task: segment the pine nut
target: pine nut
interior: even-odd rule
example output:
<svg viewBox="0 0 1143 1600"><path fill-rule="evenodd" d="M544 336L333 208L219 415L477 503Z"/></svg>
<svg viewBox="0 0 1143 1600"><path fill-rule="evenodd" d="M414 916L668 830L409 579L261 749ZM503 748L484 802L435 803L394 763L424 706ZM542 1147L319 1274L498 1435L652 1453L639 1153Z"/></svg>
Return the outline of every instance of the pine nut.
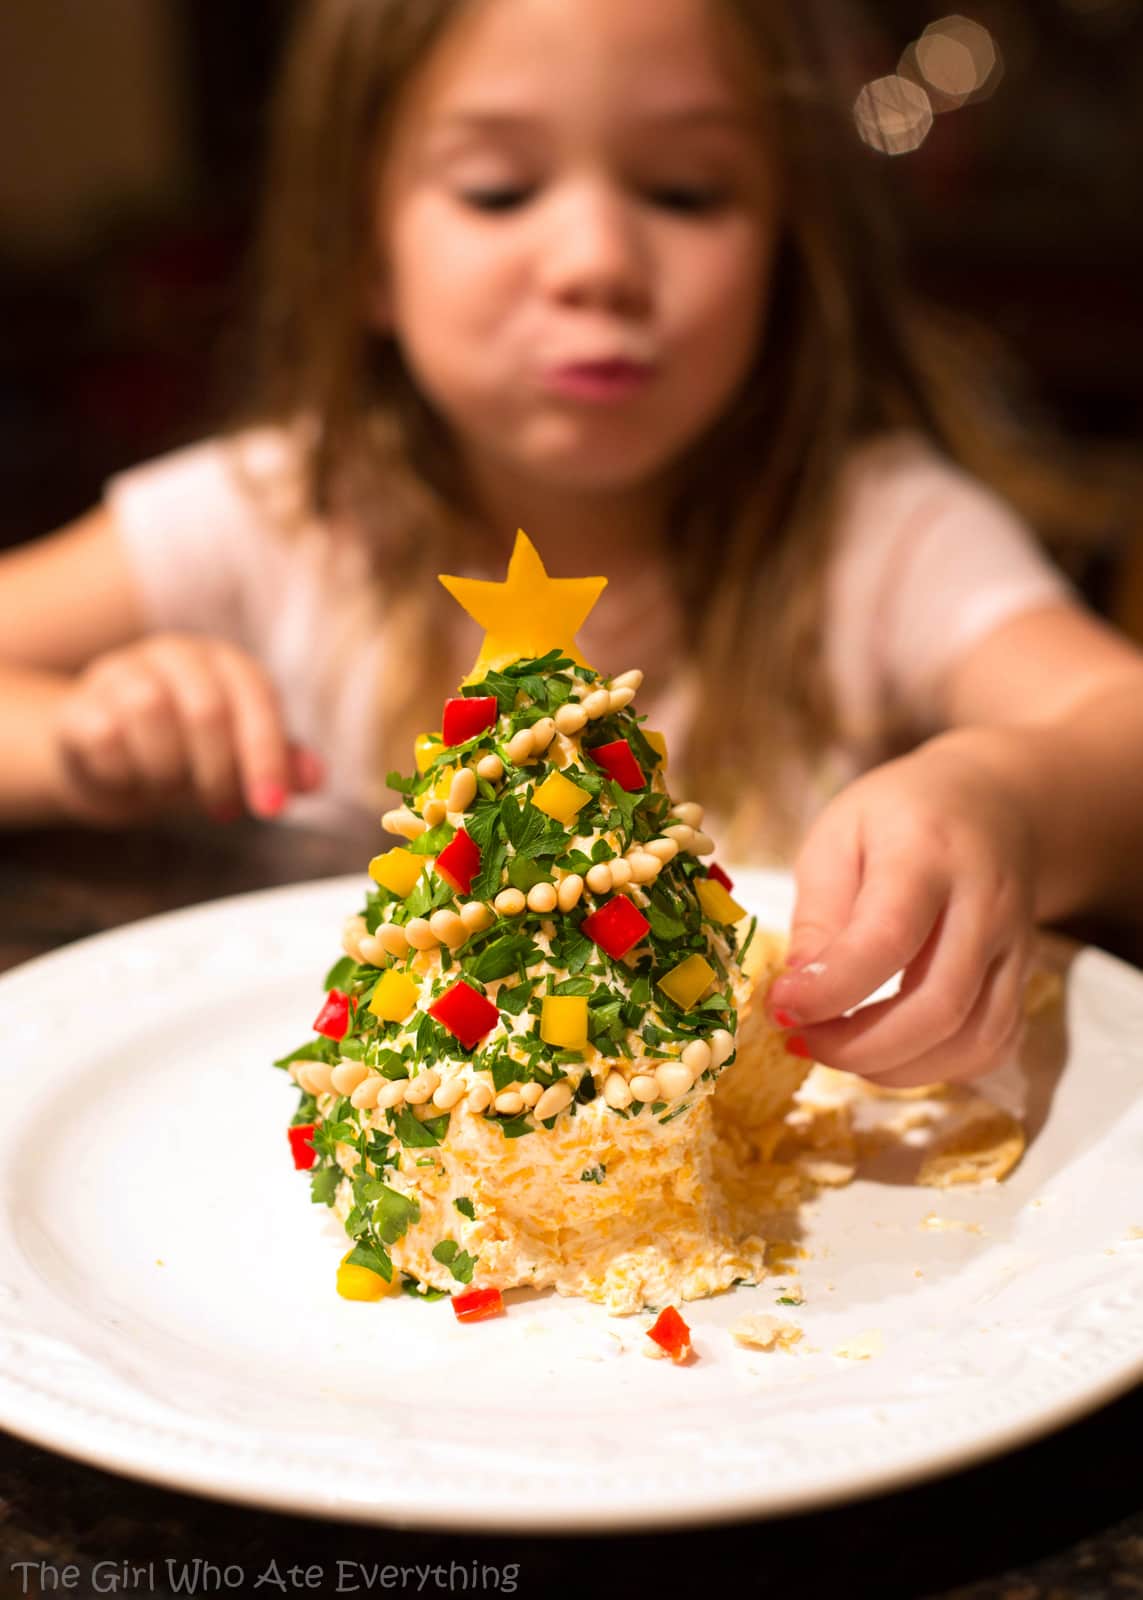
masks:
<svg viewBox="0 0 1143 1600"><path fill-rule="evenodd" d="M396 959L403 959L408 953L409 943L404 930L399 924L380 924L372 938L386 954Z"/></svg>
<svg viewBox="0 0 1143 1600"><path fill-rule="evenodd" d="M659 838L648 842L645 847L646 851L657 858L664 865L668 864L678 854L679 846L673 838Z"/></svg>
<svg viewBox="0 0 1143 1600"><path fill-rule="evenodd" d="M383 828L387 831L410 840L417 838L426 831L427 824L422 817L418 817L405 806L384 812L381 820Z"/></svg>
<svg viewBox="0 0 1143 1600"><path fill-rule="evenodd" d="M477 761L475 769L478 777L490 782L495 783L504 775L504 766L500 757L494 753L487 753Z"/></svg>
<svg viewBox="0 0 1143 1600"><path fill-rule="evenodd" d="M493 912L488 906L478 901L468 901L461 906L459 914L462 922L467 930L472 933L484 931L494 920Z"/></svg>
<svg viewBox="0 0 1143 1600"><path fill-rule="evenodd" d="M558 709L554 718L556 728L563 735L570 736L579 732L584 726L588 720L587 715L582 705L568 703Z"/></svg>
<svg viewBox="0 0 1143 1600"><path fill-rule="evenodd" d="M542 914L547 914L556 908L558 900L557 890L554 885L547 883L535 884L528 892L526 902L529 909Z"/></svg>
<svg viewBox="0 0 1143 1600"><path fill-rule="evenodd" d="M545 751L551 742L556 731L556 725L552 717L547 716L542 718L534 724L532 729L533 749L534 753L539 754Z"/></svg>
<svg viewBox="0 0 1143 1600"><path fill-rule="evenodd" d="M416 950L423 951L434 949L439 945L440 941L429 923L425 918L415 917L405 924L404 931L409 944Z"/></svg>
<svg viewBox="0 0 1143 1600"><path fill-rule="evenodd" d="M611 864L607 862L599 862L592 866L586 873L586 885L593 894L600 895L609 891L612 885L612 877Z"/></svg>
<svg viewBox="0 0 1143 1600"><path fill-rule="evenodd" d="M405 1093L406 1103L417 1105L426 1102L434 1095L440 1084L440 1073L434 1068L427 1068L406 1084Z"/></svg>
<svg viewBox="0 0 1143 1600"><path fill-rule="evenodd" d="M365 1063L348 1059L339 1062L331 1071L331 1085L339 1094L349 1096L361 1081L368 1076L369 1070Z"/></svg>
<svg viewBox="0 0 1143 1600"><path fill-rule="evenodd" d="M451 782L446 803L448 813L462 813L466 811L476 796L477 788L477 778L475 772L467 767L462 767L455 775Z"/></svg>
<svg viewBox="0 0 1143 1600"><path fill-rule="evenodd" d="M644 850L636 850L627 858L631 871L632 881L636 884L644 884L652 881L658 876L663 864L656 856Z"/></svg>
<svg viewBox="0 0 1143 1600"><path fill-rule="evenodd" d="M680 851L688 852L692 850L696 834L695 829L687 824L680 823L663 829L664 837L675 841Z"/></svg>
<svg viewBox="0 0 1143 1600"><path fill-rule="evenodd" d="M497 913L503 916L514 916L523 913L526 905L526 899L524 893L517 888L509 887L499 892L492 903Z"/></svg>
<svg viewBox="0 0 1143 1600"><path fill-rule="evenodd" d="M694 1040L683 1048L680 1059L691 1074L693 1080L698 1078L711 1066L712 1054L710 1045L705 1040Z"/></svg>
<svg viewBox="0 0 1143 1600"><path fill-rule="evenodd" d="M541 1098L544 1092L543 1084L532 1081L521 1086L519 1093L526 1107L533 1108Z"/></svg>
<svg viewBox="0 0 1143 1600"><path fill-rule="evenodd" d="M342 928L342 949L356 961L362 961L361 946L361 939L368 937L365 919L359 915L355 915L346 919Z"/></svg>
<svg viewBox="0 0 1143 1600"><path fill-rule="evenodd" d="M532 730L528 728L522 728L506 743L505 752L510 762L515 765L525 764L530 758L533 750L532 737Z"/></svg>
<svg viewBox="0 0 1143 1600"><path fill-rule="evenodd" d="M587 695L582 703L582 708L590 721L607 714L610 709L610 692L605 689L596 689Z"/></svg>
<svg viewBox="0 0 1143 1600"><path fill-rule="evenodd" d="M715 848L715 842L709 834L697 828L690 848L697 857L712 853Z"/></svg>
<svg viewBox="0 0 1143 1600"><path fill-rule="evenodd" d="M423 809L424 819L428 827L434 827L445 819L447 812L446 802L436 796L426 799Z"/></svg>
<svg viewBox="0 0 1143 1600"><path fill-rule="evenodd" d="M455 1076L441 1083L432 1098L432 1105L441 1110L451 1110L465 1095L467 1086L465 1080L459 1076Z"/></svg>
<svg viewBox="0 0 1143 1600"><path fill-rule="evenodd" d="M709 1041L711 1053L711 1066L716 1069L721 1066L736 1049L736 1039L728 1030L719 1028L711 1033Z"/></svg>
<svg viewBox="0 0 1143 1600"><path fill-rule="evenodd" d="M704 809L702 805L696 802L685 801L671 807L671 815L679 819L679 821L696 829L701 827L704 817Z"/></svg>
<svg viewBox="0 0 1143 1600"><path fill-rule="evenodd" d="M560 911L566 913L572 910L578 903L583 893L584 883L582 877L575 873L571 873L560 881L557 892L557 903Z"/></svg>
<svg viewBox="0 0 1143 1600"><path fill-rule="evenodd" d="M658 1087L654 1076L647 1073L641 1073L632 1077L629 1085L633 1098L642 1102L650 1102L658 1098Z"/></svg>
<svg viewBox="0 0 1143 1600"><path fill-rule="evenodd" d="M467 1108L475 1113L480 1113L486 1110L493 1100L493 1091L489 1084L482 1082L477 1082L468 1092L465 1103Z"/></svg>
<svg viewBox="0 0 1143 1600"><path fill-rule="evenodd" d="M624 858L617 858L607 863L611 876L611 887L618 889L622 889L632 882L633 874L630 862Z"/></svg>
<svg viewBox="0 0 1143 1600"><path fill-rule="evenodd" d="M563 1112L570 1104L572 1099L572 1087L565 1081L559 1081L545 1089L535 1106L533 1114L539 1122Z"/></svg>
<svg viewBox="0 0 1143 1600"><path fill-rule="evenodd" d="M429 927L438 940L453 950L459 948L469 938L469 931L459 914L445 908L433 912L429 919Z"/></svg>
<svg viewBox="0 0 1143 1600"><path fill-rule="evenodd" d="M631 669L611 679L611 686L613 690L618 689L629 688L636 693L642 686L644 679L644 672L639 669Z"/></svg>
<svg viewBox="0 0 1143 1600"><path fill-rule="evenodd" d="M401 1079L384 1082L378 1092L376 1104L380 1108L392 1108L404 1101L409 1080Z"/></svg>
<svg viewBox="0 0 1143 1600"><path fill-rule="evenodd" d="M603 1088L603 1095L607 1104L614 1109L624 1109L631 1103L632 1097L630 1086L622 1074L616 1071L611 1071L605 1081Z"/></svg>
<svg viewBox="0 0 1143 1600"><path fill-rule="evenodd" d="M613 688L609 693L609 711L614 712L624 708L634 699L635 693L633 688L626 687L624 688Z"/></svg>
<svg viewBox="0 0 1143 1600"><path fill-rule="evenodd" d="M497 1112L510 1115L519 1113L525 1109L525 1103L519 1091L514 1089L508 1089L497 1095L494 1102L494 1107Z"/></svg>
<svg viewBox="0 0 1143 1600"><path fill-rule="evenodd" d="M377 1073L370 1073L350 1094L351 1104L358 1109L371 1109L376 1107L378 1096L386 1080Z"/></svg>
<svg viewBox="0 0 1143 1600"><path fill-rule="evenodd" d="M692 1088L694 1080L686 1066L680 1062L663 1064L657 1067L654 1075L659 1091L657 1098L668 1100L678 1099Z"/></svg>
<svg viewBox="0 0 1143 1600"><path fill-rule="evenodd" d="M314 1061L301 1064L296 1072L296 1081L306 1092L315 1096L329 1092L331 1080L331 1066L324 1062Z"/></svg>

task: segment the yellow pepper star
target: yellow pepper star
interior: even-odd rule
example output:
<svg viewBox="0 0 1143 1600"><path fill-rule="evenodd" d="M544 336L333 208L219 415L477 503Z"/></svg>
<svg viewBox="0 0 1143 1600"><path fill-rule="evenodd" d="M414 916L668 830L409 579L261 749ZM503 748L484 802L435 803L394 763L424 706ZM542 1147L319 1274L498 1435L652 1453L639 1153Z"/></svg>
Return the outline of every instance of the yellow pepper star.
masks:
<svg viewBox="0 0 1143 1600"><path fill-rule="evenodd" d="M550 579L537 551L523 530L518 530L506 580L501 583L439 575L441 584L486 631L481 650L466 682L479 680L490 670L499 670L521 658L538 657L555 648L579 664L585 664L574 643L575 636L606 585L607 578Z"/></svg>

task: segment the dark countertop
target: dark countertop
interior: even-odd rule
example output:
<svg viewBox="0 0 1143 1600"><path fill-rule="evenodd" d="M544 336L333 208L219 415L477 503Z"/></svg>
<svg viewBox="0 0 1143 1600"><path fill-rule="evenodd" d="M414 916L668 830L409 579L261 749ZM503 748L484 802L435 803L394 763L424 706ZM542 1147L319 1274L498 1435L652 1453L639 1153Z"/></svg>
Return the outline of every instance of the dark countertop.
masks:
<svg viewBox="0 0 1143 1600"><path fill-rule="evenodd" d="M474 1584L474 1562L497 1572L499 1592L526 1595L664 1595L940 1597L944 1600L1090 1600L1143 1595L1143 1387L1025 1449L924 1485L815 1513L699 1531L574 1540L425 1534L313 1520L218 1503L121 1478L0 1434L0 1597L42 1593L164 1595L188 1591L198 1561L228 1572L199 1567L199 1593L284 1594L495 1592L493 1574ZM335 836L243 822L226 828L174 822L125 836L59 828L0 835L0 970L105 928L204 899L360 869L379 841L377 826L364 819ZM1080 931L1139 961L1141 932L1087 927Z"/></svg>

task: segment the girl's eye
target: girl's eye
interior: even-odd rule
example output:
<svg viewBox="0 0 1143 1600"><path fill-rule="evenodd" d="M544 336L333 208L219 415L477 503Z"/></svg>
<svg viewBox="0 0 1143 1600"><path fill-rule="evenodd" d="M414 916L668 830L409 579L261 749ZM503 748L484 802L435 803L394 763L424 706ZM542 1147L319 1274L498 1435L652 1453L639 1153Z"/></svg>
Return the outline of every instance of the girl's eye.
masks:
<svg viewBox="0 0 1143 1600"><path fill-rule="evenodd" d="M668 210L689 214L702 214L717 210L725 204L729 197L725 190L711 187L678 185L667 185L648 189L647 195L652 204Z"/></svg>
<svg viewBox="0 0 1143 1600"><path fill-rule="evenodd" d="M481 189L462 191L461 198L463 202L474 209L486 212L499 212L511 210L525 203L531 194L531 190L523 187L500 186Z"/></svg>

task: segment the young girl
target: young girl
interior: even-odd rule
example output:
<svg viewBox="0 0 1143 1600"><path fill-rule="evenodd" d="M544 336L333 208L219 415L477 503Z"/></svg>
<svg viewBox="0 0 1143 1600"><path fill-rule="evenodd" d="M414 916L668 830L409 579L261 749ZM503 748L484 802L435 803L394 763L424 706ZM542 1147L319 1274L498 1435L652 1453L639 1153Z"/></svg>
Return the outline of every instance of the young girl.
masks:
<svg viewBox="0 0 1143 1600"><path fill-rule="evenodd" d="M530 532L556 575L607 573L612 583L580 638L588 659L606 669L647 668L641 705L672 742L673 781L722 811L734 855L780 851L800 832L791 958L769 1001L794 1050L895 1087L980 1074L1006 1057L1020 1030L1022 985L1035 921L1132 897L1143 874L1143 666L1137 653L1082 609L1011 513L950 459L970 460L980 402L953 383L951 363L908 311L868 195L871 165L852 135L852 94L832 58L840 30L835 6L787 0L317 0L304 19L284 84L266 249L263 392L256 425L117 478L100 511L0 565L0 805L8 819L52 816L125 824L191 798L222 821L244 803L263 816L383 802L383 779L471 662L478 640L434 582L437 571L501 577L517 525ZM900 995L842 1015L902 967Z"/></svg>

